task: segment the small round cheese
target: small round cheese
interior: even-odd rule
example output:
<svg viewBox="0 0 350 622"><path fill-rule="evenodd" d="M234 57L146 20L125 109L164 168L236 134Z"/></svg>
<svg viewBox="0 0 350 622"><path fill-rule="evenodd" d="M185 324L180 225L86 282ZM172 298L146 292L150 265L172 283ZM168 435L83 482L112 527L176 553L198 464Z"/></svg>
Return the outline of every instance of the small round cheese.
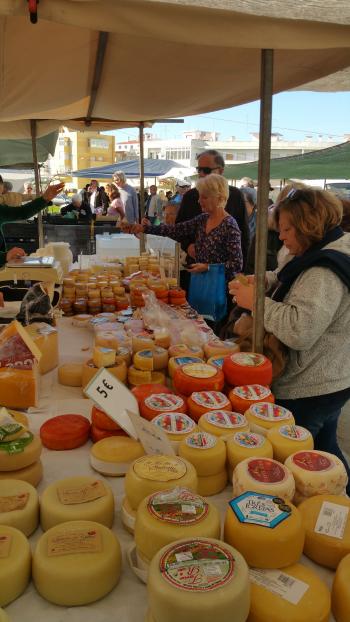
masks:
<svg viewBox="0 0 350 622"><path fill-rule="evenodd" d="M178 395L166 393L155 393L157 394L152 394L139 402L140 413L142 417L150 421L160 414L174 412L186 412L187 406L183 398Z"/></svg>
<svg viewBox="0 0 350 622"><path fill-rule="evenodd" d="M188 406L190 414L195 421L198 421L202 415L212 410L216 411L219 410L224 410L231 411L232 409L230 401L224 393L217 391L202 391L200 392L194 392L188 399Z"/></svg>
<svg viewBox="0 0 350 622"><path fill-rule="evenodd" d="M254 457L273 458L273 450L270 441L264 436L252 432L244 431L242 432L237 432L228 438L226 444L228 461L231 467L235 468L239 462L241 462L247 458L254 456Z"/></svg>
<svg viewBox="0 0 350 622"><path fill-rule="evenodd" d="M96 406L92 406L91 417L92 424L102 430L112 431L116 431L121 429L119 425L112 419L101 409Z"/></svg>
<svg viewBox="0 0 350 622"><path fill-rule="evenodd" d="M6 525L14 527L22 532L27 536L34 532L38 525L39 521L39 500L37 492L33 486L24 481L13 479L4 479L0 481L0 525Z"/></svg>
<svg viewBox="0 0 350 622"><path fill-rule="evenodd" d="M244 415L236 413L221 410L217 410L206 413L202 415L198 423L200 429L215 435L221 437L225 440L236 431L249 431L249 425Z"/></svg>
<svg viewBox="0 0 350 622"><path fill-rule="evenodd" d="M124 527L129 533L134 534L136 518L136 511L132 509L132 508L127 498L128 497L124 497L122 502L121 511L121 519Z"/></svg>
<svg viewBox="0 0 350 622"><path fill-rule="evenodd" d="M34 435L29 432L25 432L21 437L13 441L8 441L0 442L0 471L16 471L25 468L39 460L42 450L42 444L40 438Z"/></svg>
<svg viewBox="0 0 350 622"><path fill-rule="evenodd" d="M227 473L226 469L224 469L216 474L202 477L198 475L198 493L205 497L211 496L219 493L226 487L227 483Z"/></svg>
<svg viewBox="0 0 350 622"><path fill-rule="evenodd" d="M193 363L201 363L202 359L198 357L190 356L179 356L175 357L171 357L168 362L168 373L170 378L172 379L177 368L182 366L183 365Z"/></svg>
<svg viewBox="0 0 350 622"><path fill-rule="evenodd" d="M294 425L295 421L292 413L288 410L278 405L267 402L263 402L256 404L254 404L244 413L250 426L251 431L266 435L268 430L274 427L279 427L282 425Z"/></svg>
<svg viewBox="0 0 350 622"><path fill-rule="evenodd" d="M27 482L36 488L42 479L43 473L43 467L42 463L39 459L38 461L24 468L14 471L0 471L0 481L3 479L16 479L21 480Z"/></svg>
<svg viewBox="0 0 350 622"><path fill-rule="evenodd" d="M107 476L121 476L125 475L133 461L144 454L144 450L140 442L128 437L120 436L113 436L99 441L92 446L90 452L90 464L95 470Z"/></svg>
<svg viewBox="0 0 350 622"><path fill-rule="evenodd" d="M297 451L313 449L314 445L313 438L310 432L306 429L300 426L286 424L279 427L274 427L267 431L267 437L273 448L274 458L279 461L284 463L289 456Z"/></svg>
<svg viewBox="0 0 350 622"><path fill-rule="evenodd" d="M107 368L109 372L121 382L125 383L127 378L127 365L123 357L116 356L115 361L113 365ZM95 365L92 359L90 359L83 364L82 379L82 387L84 392L87 385L98 372L99 368L95 366Z"/></svg>
<svg viewBox="0 0 350 622"><path fill-rule="evenodd" d="M299 451L289 456L285 462L286 465L293 474L298 492L300 494L306 497L310 497L316 495L329 494L336 495L341 494L347 483L347 474L343 463L334 455L327 452L316 450L310 450L306 451Z"/></svg>
<svg viewBox="0 0 350 622"><path fill-rule="evenodd" d="M204 345L204 349L205 357L208 359L215 356L225 356L239 351L239 346L235 343L226 341L222 341L217 339L208 342Z"/></svg>
<svg viewBox="0 0 350 622"><path fill-rule="evenodd" d="M332 610L337 622L348 622L350 619L350 592L349 588L350 582L350 554L342 559L337 568L332 588Z"/></svg>
<svg viewBox="0 0 350 622"><path fill-rule="evenodd" d="M136 352L133 357L133 361L134 365L137 369L144 370L161 370L167 367L168 363L168 355L167 350L158 346L148 350L147 349Z"/></svg>
<svg viewBox="0 0 350 622"><path fill-rule="evenodd" d="M173 384L176 391L186 396L190 396L193 392L200 391L221 391L224 386L224 376L222 370L211 365L203 363L190 363L177 368L174 373L173 380Z"/></svg>
<svg viewBox="0 0 350 622"><path fill-rule="evenodd" d="M168 348L169 357L177 357L188 356L200 358L202 361L204 357L204 353L202 348L198 346L190 346L186 344L176 344Z"/></svg>
<svg viewBox="0 0 350 622"><path fill-rule="evenodd" d="M85 444L89 438L90 428L90 421L81 415L71 414L57 416L47 420L40 428L40 437L44 446L52 450L67 450L76 448Z"/></svg>
<svg viewBox="0 0 350 622"><path fill-rule="evenodd" d="M186 459L194 466L199 477L205 477L211 475L215 475L223 471L225 467L226 457L226 447L223 440L206 432L200 431L192 433L179 444L179 456Z"/></svg>
<svg viewBox="0 0 350 622"><path fill-rule="evenodd" d="M224 358L223 371L225 375L226 382L232 386L240 386L245 385L258 384L266 386L270 386L272 379L272 366L271 361L261 354L249 352L238 352Z"/></svg>
<svg viewBox="0 0 350 622"><path fill-rule="evenodd" d="M82 381L83 365L80 363L71 363L69 364L64 364L58 367L58 382L63 385L67 386L76 387L82 387Z"/></svg>
<svg viewBox="0 0 350 622"><path fill-rule="evenodd" d="M233 472L233 476L232 480L233 486L233 495L237 496L247 491L259 492L269 494L289 500L293 499L295 491L295 484L293 476L287 467L272 459L255 457L250 457L238 463Z"/></svg>
<svg viewBox="0 0 350 622"><path fill-rule="evenodd" d="M30 579L31 569L31 551L29 543L24 534L16 528L5 525L0 525L0 547L1 551L0 560L0 606L3 607L10 603L23 593Z"/></svg>
<svg viewBox="0 0 350 622"><path fill-rule="evenodd" d="M164 431L176 453L178 453L179 443L197 429L195 422L187 415L182 413L175 413L171 412L161 414L152 419L152 423Z"/></svg>
<svg viewBox="0 0 350 622"><path fill-rule="evenodd" d="M229 393L229 398L232 405L232 409L236 412L239 412L243 414L254 404L262 402L274 403L275 399L269 387L256 384L252 385L248 385L238 386L232 389Z"/></svg>

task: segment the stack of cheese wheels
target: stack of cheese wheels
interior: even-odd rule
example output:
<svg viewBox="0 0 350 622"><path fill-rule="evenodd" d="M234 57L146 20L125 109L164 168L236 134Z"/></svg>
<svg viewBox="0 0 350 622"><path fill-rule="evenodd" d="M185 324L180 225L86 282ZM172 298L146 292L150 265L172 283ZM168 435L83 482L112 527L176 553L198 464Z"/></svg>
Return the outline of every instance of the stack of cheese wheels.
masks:
<svg viewBox="0 0 350 622"><path fill-rule="evenodd" d="M229 475L230 475L229 479L232 480L232 472L238 463L250 457L254 457L273 458L273 451L272 446L268 439L261 435L247 431L237 432L228 438L226 444L228 464L230 468Z"/></svg>
<svg viewBox="0 0 350 622"><path fill-rule="evenodd" d="M10 526L0 524L0 540L1 544L0 567L0 607L5 606L14 600L23 593L29 581L31 572L31 551L29 543L22 531Z"/></svg>
<svg viewBox="0 0 350 622"><path fill-rule="evenodd" d="M350 619L350 592L349 588L350 582L350 554L343 558L337 568L332 588L332 610L337 622L348 622Z"/></svg>
<svg viewBox="0 0 350 622"><path fill-rule="evenodd" d="M198 423L199 428L216 436L218 436L225 440L230 436L237 431L249 431L249 425L244 415L236 413L220 410L211 411L201 416Z"/></svg>
<svg viewBox="0 0 350 622"><path fill-rule="evenodd" d="M147 568L154 555L164 546L184 537L188 538L201 536L220 539L220 514L216 507L197 494L185 488L176 488L155 493L142 500L137 510L135 529L135 539L136 549L139 565Z"/></svg>
<svg viewBox="0 0 350 622"><path fill-rule="evenodd" d="M198 357L190 356L178 356L176 357L171 357L168 362L168 374L171 379L173 378L176 369L184 365L193 363L197 363L197 364L202 362L202 359Z"/></svg>
<svg viewBox="0 0 350 622"><path fill-rule="evenodd" d="M126 432L112 419L101 409L94 405L91 412L91 431L90 429L91 438L94 443L105 438L112 436L127 436Z"/></svg>
<svg viewBox="0 0 350 622"><path fill-rule="evenodd" d="M168 364L168 354L166 349L158 346L156 346L152 349L148 349L140 350L133 355L133 363L135 368L141 370L147 370L152 371L157 370L161 370L166 368Z"/></svg>
<svg viewBox="0 0 350 622"><path fill-rule="evenodd" d="M115 356L115 351L112 349L114 361L113 364L109 366L105 365L110 373L121 382L125 383L127 378L128 370L127 364L124 356ZM100 369L101 365L96 366L93 359L90 359L84 363L82 369L82 381L81 385L84 393L86 388L89 383L94 377Z"/></svg>
<svg viewBox="0 0 350 622"><path fill-rule="evenodd" d="M290 425L294 425L295 421L291 412L285 408L268 402L262 402L253 405L244 413L249 423L251 431L264 435L266 435L268 430L274 427L279 427L283 424Z"/></svg>
<svg viewBox="0 0 350 622"><path fill-rule="evenodd" d="M303 551L305 534L301 516L297 508L288 501L280 497L249 491L231 500L225 516L224 533L224 540L238 549L244 557L249 566L257 568L281 568L297 562Z"/></svg>
<svg viewBox="0 0 350 622"><path fill-rule="evenodd" d="M132 336L132 350L134 354L137 352L144 350L151 350L155 349L156 345L154 341L151 336L150 336L146 334L140 333Z"/></svg>
<svg viewBox="0 0 350 622"><path fill-rule="evenodd" d="M326 585L312 569L298 563L279 570L272 570L250 569L249 574L251 585L251 607L248 620L252 622L328 622L330 618L330 612L331 604L330 593ZM345 617L343 621L337 618L337 622L345 622Z"/></svg>
<svg viewBox="0 0 350 622"><path fill-rule="evenodd" d="M165 383L165 376L164 372L160 371L139 370L133 365L129 367L127 376L129 385L132 388L140 385L153 383L156 384L161 384Z"/></svg>
<svg viewBox="0 0 350 622"><path fill-rule="evenodd" d="M112 527L114 518L114 498L110 487L102 481L90 476L78 476L56 481L46 488L41 498L40 513L41 528L45 531L58 524L73 520L92 520L108 527Z"/></svg>
<svg viewBox="0 0 350 622"><path fill-rule="evenodd" d="M115 436L101 439L91 447L90 454L90 464L95 470L106 476L121 476L125 475L133 461L144 454L144 449L140 442L128 437L120 436Z"/></svg>
<svg viewBox="0 0 350 622"><path fill-rule="evenodd" d="M346 555L350 554L350 498L339 495L316 495L301 503L298 508L300 512L305 530L305 542L304 553L311 559L321 565L336 569L339 563Z"/></svg>
<svg viewBox="0 0 350 622"><path fill-rule="evenodd" d="M164 413L159 415L152 419L152 423L161 429L165 432L176 454L177 454L180 442L197 429L195 422L188 415L181 413L172 413Z"/></svg>
<svg viewBox="0 0 350 622"><path fill-rule="evenodd" d="M187 356L199 358L202 360L204 359L204 354L203 349L199 346L192 346L185 344L176 344L169 347L168 351L169 357L178 357Z"/></svg>
<svg viewBox="0 0 350 622"><path fill-rule="evenodd" d="M226 458L226 447L224 441L218 437L202 431L198 431L191 434L179 444L179 456L187 460L195 467L198 477L198 493L204 496L208 496L216 494L225 488L227 481L227 473L225 468Z"/></svg>
<svg viewBox="0 0 350 622"><path fill-rule="evenodd" d="M289 500L293 499L295 491L295 484L293 476L289 469L284 465L272 459L267 458L251 457L244 460L238 463L233 472L232 482L234 496L238 496L247 491L254 491L269 494Z"/></svg>
<svg viewBox="0 0 350 622"><path fill-rule="evenodd" d="M235 353L239 351L239 347L236 343L228 341L222 341L218 339L214 339L207 342L204 346L204 352L206 359L216 356L224 356Z"/></svg>
<svg viewBox="0 0 350 622"><path fill-rule="evenodd" d="M197 422L202 415L212 410L216 411L219 410L224 410L231 411L232 409L230 401L224 393L217 391L203 391L192 393L188 400L189 415Z"/></svg>
<svg viewBox="0 0 350 622"><path fill-rule="evenodd" d="M69 606L85 605L101 598L107 594L115 587L119 580L121 571L121 552L119 542L116 536L105 526L92 521L75 520L56 525L43 534L37 543L33 557L33 580L36 588L40 595L47 600L58 605Z"/></svg>
<svg viewBox="0 0 350 622"><path fill-rule="evenodd" d="M312 434L307 429L300 426L287 424L279 427L274 427L267 431L267 437L273 448L274 459L283 462L291 455L297 451L308 450L313 449L314 445Z"/></svg>
<svg viewBox="0 0 350 622"><path fill-rule="evenodd" d="M296 488L295 503L300 503L311 496L325 494L338 495L342 494L347 484L348 478L344 465L339 458L332 454L318 450L310 450L306 451L299 451L291 455L286 459L285 464L293 474L295 480Z"/></svg>
<svg viewBox="0 0 350 622"><path fill-rule="evenodd" d="M40 438L32 434L26 427L26 418L22 416L18 413L5 411L7 409L1 409L5 412L0 413L0 424L1 428L0 441L0 480L7 479L23 480L34 486L38 485L42 478L43 469L40 457L42 450L42 446Z"/></svg>
<svg viewBox="0 0 350 622"><path fill-rule="evenodd" d="M40 437L44 446L52 450L67 450L79 447L85 444L89 438L90 430L90 421L81 415L71 414L57 416L47 420L40 428Z"/></svg>
<svg viewBox="0 0 350 622"><path fill-rule="evenodd" d="M184 622L191 622L199 620L203 622L212 622L214 618L224 622L246 622L250 605L250 590L247 564L238 551L219 540L201 537L183 539L162 548L152 559L149 570L148 587L148 597L151 617L158 622L173 622L177 620Z"/></svg>
<svg viewBox="0 0 350 622"><path fill-rule="evenodd" d="M264 355L255 353L245 352L238 352L224 358L223 371L225 375L225 379L228 384L232 386L237 386L258 384L265 386L270 386L272 379L272 364Z"/></svg>
<svg viewBox="0 0 350 622"><path fill-rule="evenodd" d="M244 414L253 404L264 402L274 403L275 399L269 387L257 384L249 385L238 386L231 390L228 396L232 405L233 410Z"/></svg>
<svg viewBox="0 0 350 622"><path fill-rule="evenodd" d="M173 384L176 391L186 396L190 396L193 392L202 391L221 391L224 386L224 376L222 370L211 365L203 363L190 363L177 368L174 373L173 380Z"/></svg>
<svg viewBox="0 0 350 622"><path fill-rule="evenodd" d="M169 393L155 393L139 401L139 407L141 416L150 421L154 419L157 415L165 413L176 412L185 413L187 410L187 405L181 396Z"/></svg>
<svg viewBox="0 0 350 622"><path fill-rule="evenodd" d="M27 536L34 532L38 525L39 519L39 499L36 489L30 484L24 481L13 479L4 479L0 481L0 525L8 525L20 530Z"/></svg>

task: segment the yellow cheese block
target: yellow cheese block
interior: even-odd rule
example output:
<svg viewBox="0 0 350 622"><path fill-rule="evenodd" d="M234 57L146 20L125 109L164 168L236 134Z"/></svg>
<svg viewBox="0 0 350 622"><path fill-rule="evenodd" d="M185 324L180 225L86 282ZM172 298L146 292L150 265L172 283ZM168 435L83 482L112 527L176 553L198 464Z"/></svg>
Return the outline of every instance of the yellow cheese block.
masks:
<svg viewBox="0 0 350 622"><path fill-rule="evenodd" d="M137 352L144 350L153 350L156 346L155 342L154 341L151 337L143 335L134 335L132 338L132 349L134 354Z"/></svg>
<svg viewBox="0 0 350 622"><path fill-rule="evenodd" d="M234 469L240 461L241 462L247 458L254 456L257 457L273 458L273 450L270 441L265 437L256 433L245 431L243 432L238 432L227 438L227 442L226 446L227 450L227 457L229 465Z"/></svg>
<svg viewBox="0 0 350 622"><path fill-rule="evenodd" d="M274 458L279 461L284 463L288 457L298 451L313 449L314 445L313 438L310 432L306 429L300 426L292 425L281 425L283 426L271 428L267 433L267 437L273 448Z"/></svg>
<svg viewBox="0 0 350 622"><path fill-rule="evenodd" d="M6 441L0 442L0 471L17 471L25 468L39 460L42 449L42 445L39 436L34 435L29 432L25 432L21 437L13 441Z"/></svg>
<svg viewBox="0 0 350 622"><path fill-rule="evenodd" d="M28 325L25 329L36 345L41 352L41 356L39 364L39 370L42 375L52 370L58 366L59 355L58 348L58 333L57 329L43 322L39 322Z"/></svg>
<svg viewBox="0 0 350 622"><path fill-rule="evenodd" d="M116 356L116 350L108 348L101 346L95 346L93 350L93 361L94 365L98 368L107 367L113 366L115 362Z"/></svg>
<svg viewBox="0 0 350 622"><path fill-rule="evenodd" d="M349 622L350 618L350 588L349 590L350 582L350 554L342 559L337 568L332 588L332 611L337 622Z"/></svg>
<svg viewBox="0 0 350 622"><path fill-rule="evenodd" d="M36 488L42 479L43 473L43 467L42 462L39 460L28 466L18 470L12 471L0 471L0 481L4 479L16 479L21 480L27 482Z"/></svg>
<svg viewBox="0 0 350 622"><path fill-rule="evenodd" d="M37 406L38 402L39 381L37 364L31 369L22 370L13 368L0 368L0 405L16 409L25 409Z"/></svg>
<svg viewBox="0 0 350 622"><path fill-rule="evenodd" d="M200 475L198 478L198 493L205 497L214 495L220 492L226 487L227 483L227 473L226 469L221 470L218 474L201 477Z"/></svg>
<svg viewBox="0 0 350 622"><path fill-rule="evenodd" d="M144 455L144 450L142 444L132 438L121 436L114 436L100 440L91 447L90 454L90 464L95 470L105 475L112 476L123 476L128 470L134 460Z"/></svg>
<svg viewBox="0 0 350 622"><path fill-rule="evenodd" d="M0 557L0 606L3 607L10 603L23 593L30 579L31 569L31 551L29 543L25 535L20 531L13 527L5 525L0 525L0 537L2 554Z"/></svg>
<svg viewBox="0 0 350 622"><path fill-rule="evenodd" d="M80 363L68 363L62 365L58 367L58 382L63 385L67 386L76 387L82 387L82 379L83 365Z"/></svg>
<svg viewBox="0 0 350 622"><path fill-rule="evenodd" d="M27 536L34 532L38 525L39 521L39 500L37 492L33 486L24 481L13 479L2 479L0 482L0 530L2 525L7 525L18 529Z"/></svg>
<svg viewBox="0 0 350 622"><path fill-rule="evenodd" d="M140 370L138 369L134 366L130 366L128 370L128 381L130 385L134 385L136 386L142 384L147 384L151 382L152 378L151 371Z"/></svg>
<svg viewBox="0 0 350 622"><path fill-rule="evenodd" d="M226 447L224 441L218 437L202 431L192 433L182 440L179 446L179 456L186 459L194 466L199 477L206 477L212 475L216 475L223 471L225 467L226 457Z"/></svg>

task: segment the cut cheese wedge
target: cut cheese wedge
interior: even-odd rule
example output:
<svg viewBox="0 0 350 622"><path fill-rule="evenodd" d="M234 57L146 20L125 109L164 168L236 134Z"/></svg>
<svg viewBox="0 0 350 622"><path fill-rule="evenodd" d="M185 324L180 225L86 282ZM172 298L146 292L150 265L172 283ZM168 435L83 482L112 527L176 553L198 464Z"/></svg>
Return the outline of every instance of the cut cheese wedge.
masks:
<svg viewBox="0 0 350 622"><path fill-rule="evenodd" d="M221 436L225 441L231 435L237 431L249 431L249 425L244 415L237 413L229 412L221 410L217 410L206 413L202 415L198 422L199 428L216 436Z"/></svg>
<svg viewBox="0 0 350 622"><path fill-rule="evenodd" d="M31 569L31 551L29 543L24 534L16 528L5 525L0 525L0 540L1 544L0 567L0 606L4 607L21 595L27 586L30 579Z"/></svg>
<svg viewBox="0 0 350 622"><path fill-rule="evenodd" d="M266 435L268 430L274 427L279 427L282 425L294 425L295 421L291 412L285 408L275 404L267 402L261 402L252 405L246 410L245 415L250 426L251 431L264 435Z"/></svg>
<svg viewBox="0 0 350 622"><path fill-rule="evenodd" d="M265 402L274 403L275 399L269 387L256 384L252 385L248 385L238 386L232 389L229 393L229 398L232 405L232 409L236 412L239 412L243 414L254 404Z"/></svg>
<svg viewBox="0 0 350 622"><path fill-rule="evenodd" d="M140 442L128 437L118 436L113 436L102 440L96 443L91 447L90 454L90 465L97 471L108 476L121 476L125 475L133 461L144 454L144 450Z"/></svg>
<svg viewBox="0 0 350 622"><path fill-rule="evenodd" d="M9 368L16 367L17 370L22 369L31 369L36 361L40 361L42 354L36 343L28 333L16 319L3 329L0 334L0 368Z"/></svg>
<svg viewBox="0 0 350 622"><path fill-rule="evenodd" d="M306 497L310 497L315 495L328 494L336 495L341 494L346 485L348 480L345 468L339 458L332 454L318 450L309 450L307 451L300 451L293 454L286 459L285 463L288 468L293 474L295 480L298 493Z"/></svg>
<svg viewBox="0 0 350 622"><path fill-rule="evenodd" d="M59 356L58 347L58 333L57 329L43 322L39 322L33 323L24 328L41 352L41 357L39 363L39 370L42 375L52 370L58 366L58 360Z"/></svg>
<svg viewBox="0 0 350 622"><path fill-rule="evenodd" d="M300 426L292 425L281 425L283 426L271 428L267 433L267 438L271 443L273 448L274 458L279 461L284 463L288 457L298 451L307 450L312 450L314 446L313 438L311 434L307 429Z"/></svg>
<svg viewBox="0 0 350 622"><path fill-rule="evenodd" d="M350 554L343 558L337 568L332 589L332 611L337 622L348 622L350 619L350 592L349 588L350 582Z"/></svg>
<svg viewBox="0 0 350 622"><path fill-rule="evenodd" d="M226 459L226 447L223 440L206 432L200 431L192 433L183 440L179 446L179 456L186 459L194 466L199 477L204 477L218 474L224 470Z"/></svg>
<svg viewBox="0 0 350 622"><path fill-rule="evenodd" d="M39 500L37 492L33 486L24 481L13 479L4 479L0 481L0 530L2 525L8 525L20 530L24 535L28 536L34 532L38 525L39 521Z"/></svg>
<svg viewBox="0 0 350 622"><path fill-rule="evenodd" d="M274 460L267 458L261 458L253 456L238 463L233 472L233 476L232 480L233 486L233 495L238 496L247 491L254 491L273 495L277 497L281 497L290 501L293 499L295 491L295 484L293 476L289 469L282 464Z"/></svg>

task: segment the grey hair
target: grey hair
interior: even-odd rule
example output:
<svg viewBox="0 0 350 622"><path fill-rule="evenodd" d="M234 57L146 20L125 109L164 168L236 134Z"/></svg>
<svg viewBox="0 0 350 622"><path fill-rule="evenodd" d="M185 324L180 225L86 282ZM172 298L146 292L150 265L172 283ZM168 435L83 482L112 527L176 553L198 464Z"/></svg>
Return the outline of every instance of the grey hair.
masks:
<svg viewBox="0 0 350 622"><path fill-rule="evenodd" d="M119 170L115 171L113 175L113 179L117 178L123 183L127 182L126 181L126 176L124 172L125 171L117 171Z"/></svg>
<svg viewBox="0 0 350 622"><path fill-rule="evenodd" d="M221 153L216 150L212 149L210 149L204 151L197 155L197 160L204 155L214 156L215 165L216 163L218 167L224 168L225 164L224 159Z"/></svg>

